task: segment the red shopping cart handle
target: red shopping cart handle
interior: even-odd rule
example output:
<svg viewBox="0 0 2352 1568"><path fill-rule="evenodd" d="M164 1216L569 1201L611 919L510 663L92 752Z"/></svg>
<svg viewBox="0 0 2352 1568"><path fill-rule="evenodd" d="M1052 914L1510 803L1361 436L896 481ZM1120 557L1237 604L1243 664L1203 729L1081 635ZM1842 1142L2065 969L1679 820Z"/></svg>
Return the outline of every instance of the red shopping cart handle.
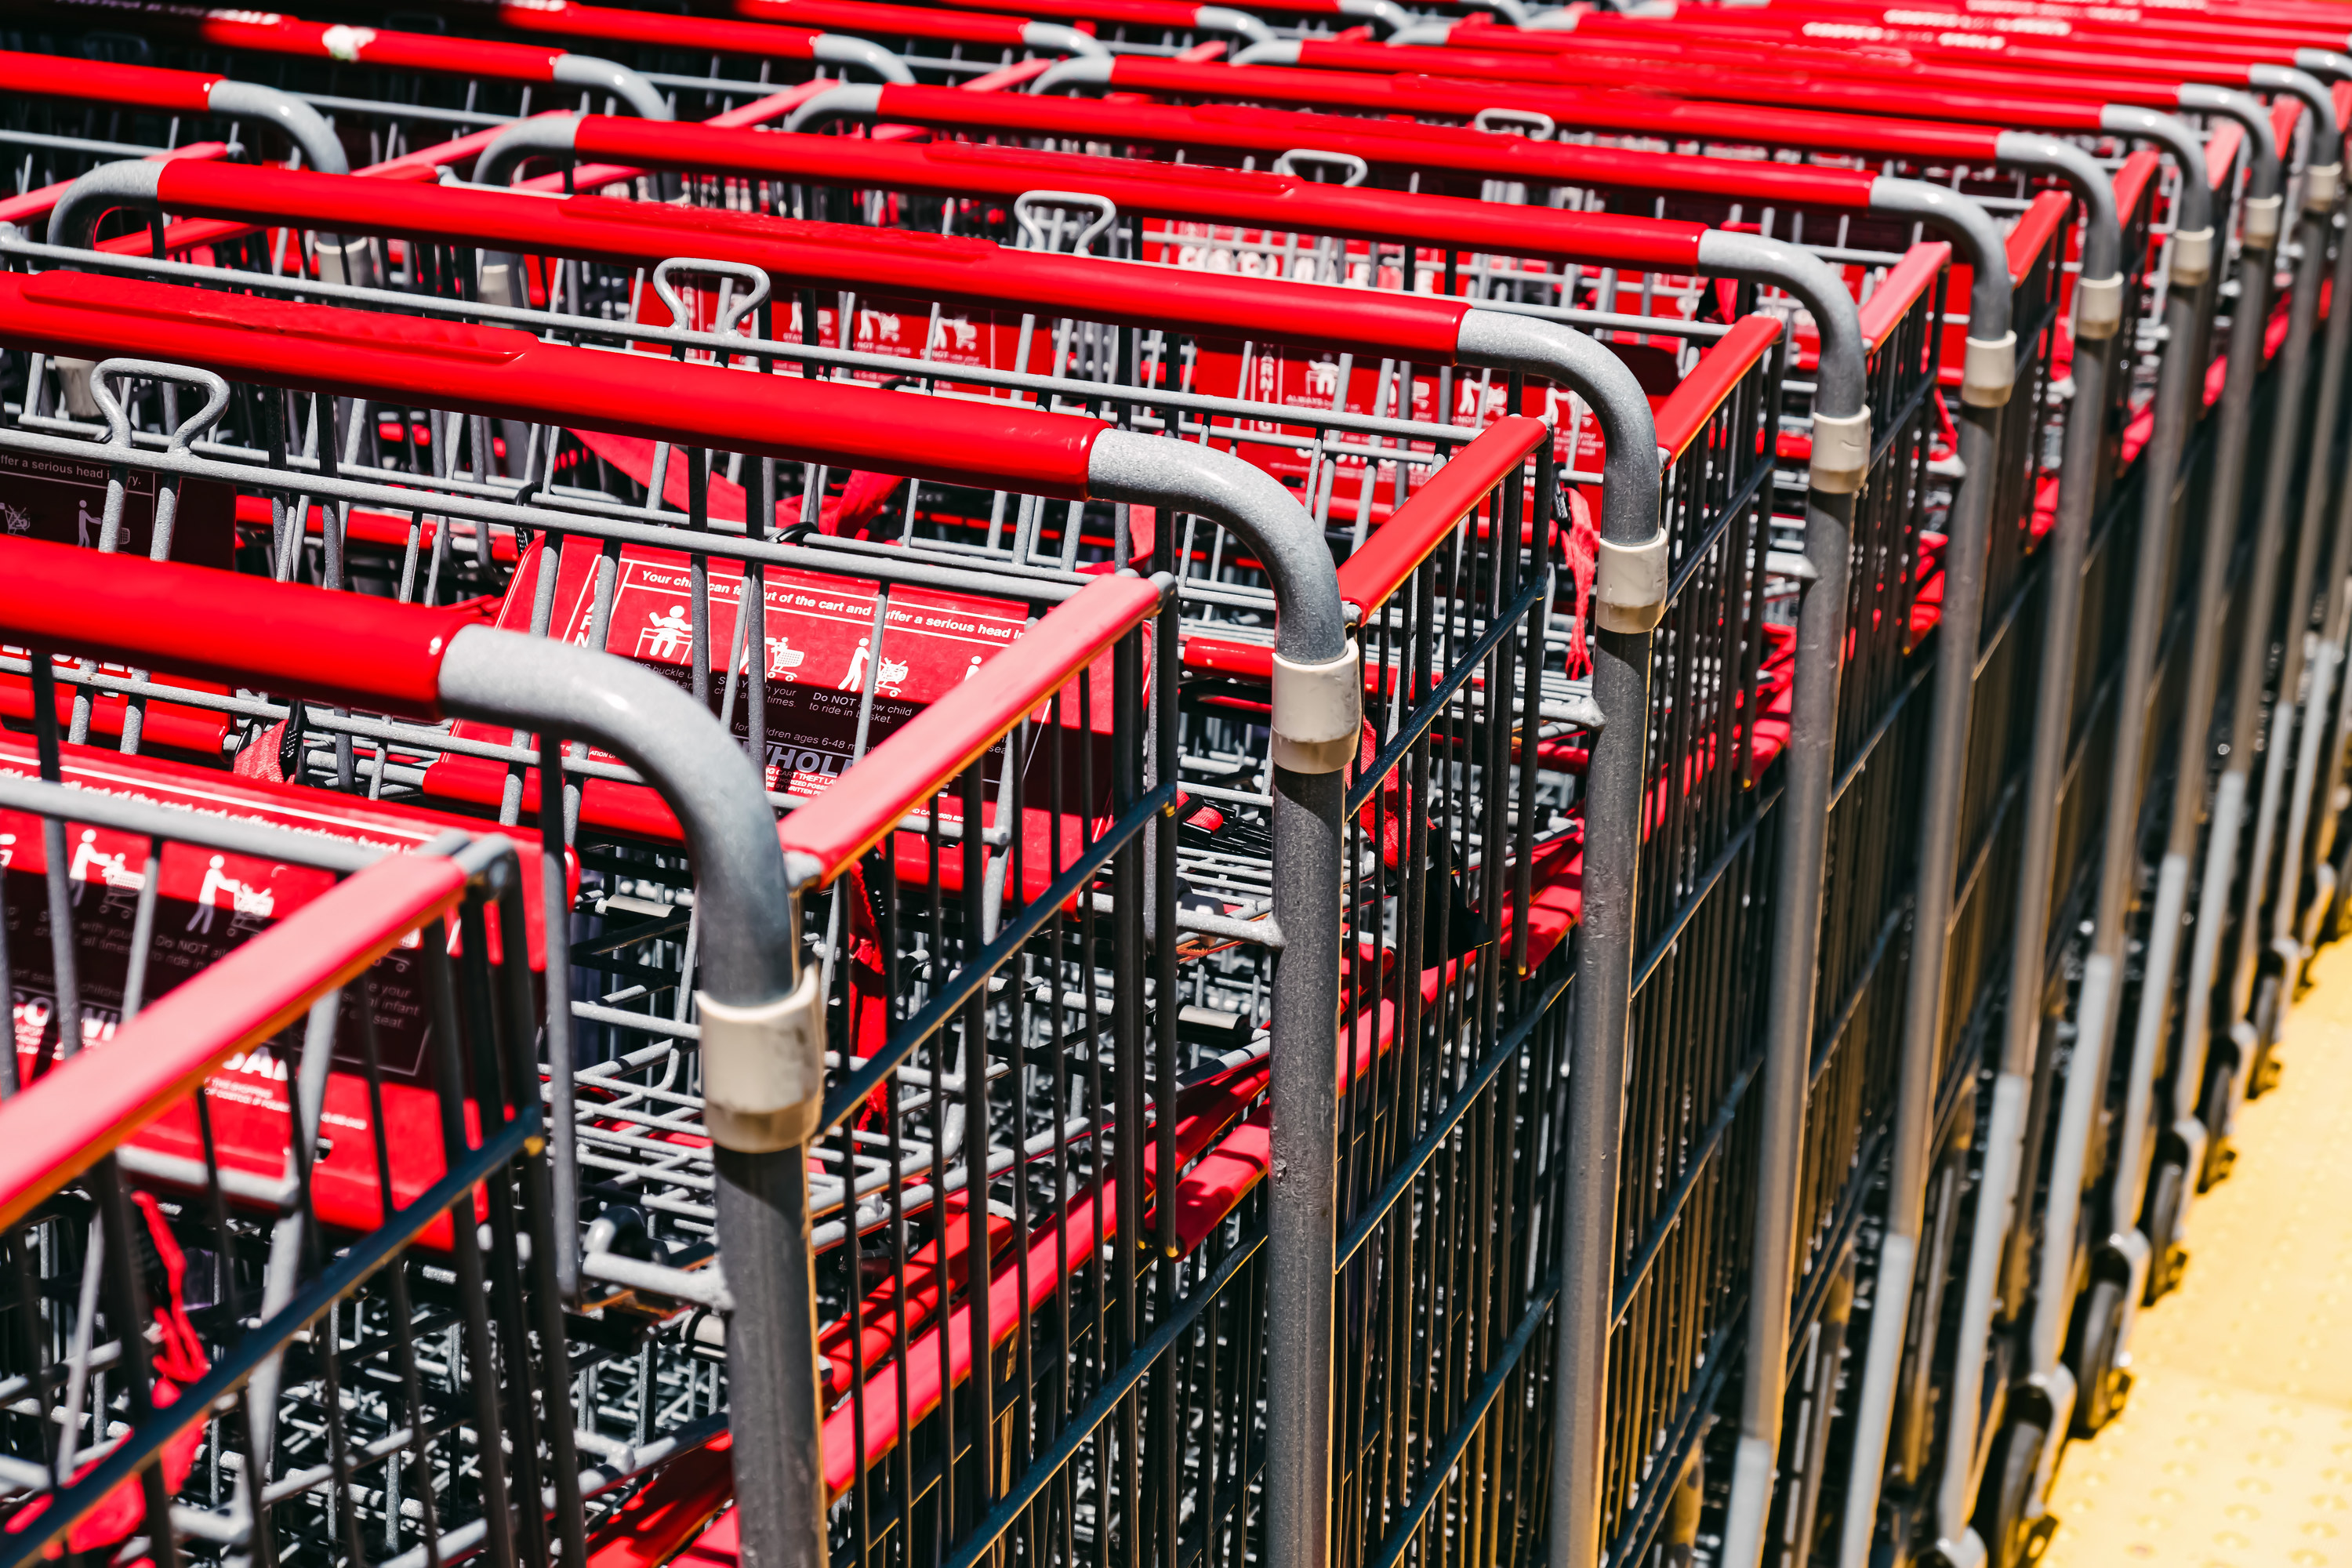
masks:
<svg viewBox="0 0 2352 1568"><path fill-rule="evenodd" d="M890 85L835 89L835 98L872 96L873 108L859 117L973 132L1003 131L1151 145L1160 149L1211 148L1277 155L1298 147L1358 155L1371 163L1555 183L1632 186L1646 190L1718 192L1729 185L1756 198L1866 207L1875 175L1869 172L1538 141L1470 129L1222 104L1187 106L1023 94L978 95L951 89Z"/></svg>
<svg viewBox="0 0 2352 1568"><path fill-rule="evenodd" d="M1470 301L1433 296L1381 295L1247 276L1139 268L1093 258L1015 250L986 240L589 196L552 198L426 186L366 184L336 176L232 165L185 163L161 167L154 199L171 213L253 218L343 234L380 233L536 254L556 254L640 267L678 255L750 264L796 284L837 285L873 294L1066 314L1313 347L1360 348L1373 329L1384 345L1428 362L1452 363Z"/></svg>
<svg viewBox="0 0 2352 1568"><path fill-rule="evenodd" d="M1121 210L1228 225L1241 223L1393 243L1398 221L1395 193L1326 185L1284 175L959 143L907 146L842 137L806 137L587 115L575 123L574 153L654 166L771 176L1011 200L1034 190L1077 189L1109 199ZM1695 268L1704 225L1425 196L1421 207L1456 233L1461 247L1514 254L1552 253L1625 265Z"/></svg>
<svg viewBox="0 0 2352 1568"><path fill-rule="evenodd" d="M1425 76L1381 76L1265 66L1238 66L1117 56L1101 85L1118 90L1174 94L1247 103L1289 103L1361 114L1444 115L1467 121L1487 108L1532 107L1567 120L1684 140L1720 136L1745 144L1767 142L1857 152L1893 152L1916 156L1994 160L1996 132L1920 118L1868 117L1760 106L1737 109L1643 93L1572 86L1541 87Z"/></svg>
<svg viewBox="0 0 2352 1568"><path fill-rule="evenodd" d="M129 353L209 366L232 379L666 439L687 428L720 449L1075 500L1087 498L1089 453L1106 421L1013 406L907 395L543 342L525 332L74 273L0 275L0 342L92 359Z"/></svg>
<svg viewBox="0 0 2352 1568"><path fill-rule="evenodd" d="M503 0L498 6L498 23L517 31L709 52L799 59L811 58L817 30L763 23L656 13L618 7L574 4L568 0L540 0L527 5Z"/></svg>
<svg viewBox="0 0 2352 1568"><path fill-rule="evenodd" d="M13 645L66 650L135 668L303 696L346 706L428 719L439 717L438 670L450 637L479 619L472 609L433 609L190 566L16 538L0 538L0 579L10 585L0 611L0 637Z"/></svg>
<svg viewBox="0 0 2352 1568"><path fill-rule="evenodd" d="M0 50L0 91L84 98L117 105L177 112L208 111L210 89L225 79L221 73L176 70L82 59L65 60L48 54Z"/></svg>
<svg viewBox="0 0 2352 1568"><path fill-rule="evenodd" d="M1020 47L1030 41L1024 34L1027 17L878 3L874 0L738 0L737 13L751 21L733 25L742 27L781 24L854 30L868 36L887 35Z"/></svg>

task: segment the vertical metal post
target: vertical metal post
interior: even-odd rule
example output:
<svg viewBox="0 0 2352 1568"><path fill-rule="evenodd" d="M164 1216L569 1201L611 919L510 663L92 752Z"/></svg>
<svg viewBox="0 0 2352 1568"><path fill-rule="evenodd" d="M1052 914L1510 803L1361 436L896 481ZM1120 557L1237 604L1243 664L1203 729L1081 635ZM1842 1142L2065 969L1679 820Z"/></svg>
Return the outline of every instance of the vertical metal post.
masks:
<svg viewBox="0 0 2352 1568"><path fill-rule="evenodd" d="M1606 1440L1608 1342L1613 1315L1616 1213L1646 757L1652 634L1664 608L1666 535L1624 537L1631 529L1603 531L1602 545L1655 557L1655 601L1645 607L1638 593L1621 592L1613 605L1597 580L1591 636L1591 692L1605 724L1592 743L1586 776L1582 898L1576 964L1564 1181L1572 1194L1564 1221L1553 1443L1551 1568L1592 1568L1601 1552L1601 1473Z"/></svg>
<svg viewBox="0 0 2352 1568"><path fill-rule="evenodd" d="M1874 209L1916 215L1949 235L1968 257L1973 276L1958 426L1962 487L1952 501L1920 817L1920 843L1890 1161L1889 1198L1869 1336L1856 1395L1854 1436L1838 1561L1850 1564L1867 1552L1874 1526L1922 1220L1944 1019L1943 1005L1977 658L1980 647L1984 568L1990 543L1993 497L2000 487L2002 419L2016 381L2013 301L2005 242L1982 208L1945 189L1906 181L1880 180L1873 186Z"/></svg>
<svg viewBox="0 0 2352 1568"><path fill-rule="evenodd" d="M2332 370L2340 369L2345 312L2332 312L2311 444L2307 481L2280 636L2283 644L2264 752L2264 767L2235 940L2230 1001L2233 1032L2244 1035L2233 1079L2233 1103L2249 1087L2253 1058L2270 1044L2256 1000L2256 981L2263 949L2261 917L2271 889L2272 852L2292 749L2316 557L2320 503L2335 458L2332 436L2337 389ZM2270 545L2270 571L2284 550L2288 458L2304 431L2302 382L2288 384L2285 374L2307 367L2307 342L2303 361L2283 366L2281 404L2273 434L2273 475L2266 492L2258 552ZM2334 217L2332 210L2306 208L2300 226L2301 252L2290 331L2315 326L2316 297ZM2267 675L2272 612L2265 594L2253 604L2261 632L2249 629L2246 647L2260 648L2259 670L2240 669L2241 697L2251 676L2256 696L2232 721L2248 738L2242 749L2233 742L2231 759L2250 769L2261 683ZM2344 287L2344 268L2338 265L2336 286Z"/></svg>
<svg viewBox="0 0 2352 1568"><path fill-rule="evenodd" d="M2248 193L2242 204L2237 299L2232 302L2224 386L2214 440L2212 471L2189 629L2190 668L2179 733L2175 792L2165 856L2159 865L2148 969L2143 981L2137 1030L2163 1032L2168 1026L2176 951L2158 952L2157 942L2176 935L2183 921L2193 858L2209 800L2205 786L2221 654L2220 646L2228 563L2235 544L2255 381L2262 370L2281 201L2277 150L2264 110L2236 106L2237 94L2212 94L2211 101L2184 87L2183 106L2238 114L2248 133ZM2209 1010L2192 1002L2184 1010L2174 1070L2174 1114L2177 1121L2195 1115L2204 1078ZM2191 941L2190 998L2210 994L2212 960L2201 922ZM2211 798L2211 827L2217 840L2227 816L2232 840L2240 803L2215 793Z"/></svg>
<svg viewBox="0 0 2352 1568"><path fill-rule="evenodd" d="M1087 456L1091 496L1205 515L1228 527L1264 561L1277 603L1270 721L1275 922L1283 942L1274 981L1269 1074L1271 1169L1268 1193L1266 1552L1271 1568L1325 1568L1328 1555L1333 1300L1337 1203L1335 1039L1339 988L1343 770L1357 757L1360 738L1362 675L1327 545L1312 519L1271 475L1202 447L1114 428L1097 436Z"/></svg>
<svg viewBox="0 0 2352 1568"><path fill-rule="evenodd" d="M820 971L799 964L799 906L758 773L710 711L652 670L553 640L469 626L451 637L438 676L445 712L593 740L618 753L658 789L681 821L695 867L701 954L698 1003L706 1125L713 1140L717 1227L730 1299L727 1349L741 1550L746 1568L827 1568L824 1485L818 1453L819 1402L805 1149L821 1121L824 1079Z"/></svg>
<svg viewBox="0 0 2352 1568"><path fill-rule="evenodd" d="M1784 758L1765 1037L1766 1065L1759 1119L1758 1229L1750 1258L1748 1362L1726 1532L1726 1562L1746 1568L1761 1555L1781 1417L1796 1195L1811 1048L1829 811L1833 786L1854 510L1868 477L1874 444L1866 392L1868 351L1854 303L1839 276L1811 252L1759 237L1711 231L1700 240L1698 260L1707 268L1786 289L1812 312L1821 333L1811 429L1804 552L1811 572L1799 608L1790 738Z"/></svg>
<svg viewBox="0 0 2352 1568"><path fill-rule="evenodd" d="M764 1137L751 1120L709 1113L714 1156L716 1220L731 1305L727 1317L726 1354L741 1554L745 1568L828 1568L824 1487L817 1439L821 1408L814 1352L816 1321L806 1163L817 1107L810 1102L790 1126L779 1116ZM713 1095L713 1037L731 1013L749 1034L778 1009L729 1009L705 993L698 994L703 1023L706 1096ZM821 1015L812 966L782 1000L782 1008Z"/></svg>
<svg viewBox="0 0 2352 1568"><path fill-rule="evenodd" d="M1272 1107L1267 1268L1268 1387L1265 1531L1268 1562L1279 1568L1320 1568L1328 1562L1330 1443L1337 1184L1334 1000L1339 993L1342 773L1297 772L1277 764L1274 769L1275 893L1284 943L1273 983L1274 1026L1269 1087Z"/></svg>

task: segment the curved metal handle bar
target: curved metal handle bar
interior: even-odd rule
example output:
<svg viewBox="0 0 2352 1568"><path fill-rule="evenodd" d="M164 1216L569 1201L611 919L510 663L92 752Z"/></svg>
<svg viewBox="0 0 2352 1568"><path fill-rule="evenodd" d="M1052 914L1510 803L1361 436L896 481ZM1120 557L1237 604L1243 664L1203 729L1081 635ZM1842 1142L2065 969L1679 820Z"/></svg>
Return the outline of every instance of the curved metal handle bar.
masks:
<svg viewBox="0 0 2352 1568"><path fill-rule="evenodd" d="M1549 141L1557 132L1557 122L1550 115L1535 110L1503 108L1481 109L1472 119L1471 123L1475 129L1495 134L1521 134L1533 141Z"/></svg>
<svg viewBox="0 0 2352 1568"><path fill-rule="evenodd" d="M215 82L207 92L207 104L215 113L275 125L299 146L307 163L321 173L350 174L349 163L338 135L313 106L282 90L253 83L225 79Z"/></svg>
<svg viewBox="0 0 2352 1568"><path fill-rule="evenodd" d="M861 68L893 85L913 85L916 79L911 69L900 57L867 40L839 34L827 33L816 35L811 41L812 58L823 63Z"/></svg>
<svg viewBox="0 0 2352 1568"><path fill-rule="evenodd" d="M729 305L725 313L710 329L717 336L739 336L739 323L752 317L760 306L767 301L773 289L771 276L765 269L745 264L708 258L681 257L664 259L653 268L652 282L657 296L671 313L673 327L693 331L690 311L671 280L678 272L727 278L747 284L746 292Z"/></svg>
<svg viewBox="0 0 2352 1568"><path fill-rule="evenodd" d="M1050 236L1036 213L1044 206L1092 211L1097 216L1077 233L1068 254L1084 255L1094 241L1111 228L1118 219L1117 206L1108 198L1096 195L1040 189L1027 192L1014 198L1013 214L1023 232L1032 240L1031 248L1057 254L1061 226L1056 222Z"/></svg>
<svg viewBox="0 0 2352 1568"><path fill-rule="evenodd" d="M556 83L604 90L646 120L667 121L675 118L667 96L646 77L616 63L590 56L566 53L551 60L551 77Z"/></svg>
<svg viewBox="0 0 2352 1568"><path fill-rule="evenodd" d="M92 368L90 378L92 395L107 417L112 445L129 447L131 439L126 409L108 384L112 377L144 377L201 387L206 395L203 406L169 434L167 451L186 452L199 433L210 429L223 414L230 396L229 385L221 376L202 368L142 359L120 357L104 359Z"/></svg>
<svg viewBox="0 0 2352 1568"><path fill-rule="evenodd" d="M1369 174L1370 165L1365 160L1352 153L1329 152L1312 148L1294 148L1280 154L1273 163L1273 173L1312 180L1314 176L1303 173L1304 169L1320 167L1345 171L1346 177L1339 182L1344 187L1354 187L1362 184Z"/></svg>
<svg viewBox="0 0 2352 1568"><path fill-rule="evenodd" d="M1108 57L1109 51L1097 40L1074 27L1050 22L1028 21L1024 24L1022 33L1023 44L1034 48L1046 49L1078 58Z"/></svg>

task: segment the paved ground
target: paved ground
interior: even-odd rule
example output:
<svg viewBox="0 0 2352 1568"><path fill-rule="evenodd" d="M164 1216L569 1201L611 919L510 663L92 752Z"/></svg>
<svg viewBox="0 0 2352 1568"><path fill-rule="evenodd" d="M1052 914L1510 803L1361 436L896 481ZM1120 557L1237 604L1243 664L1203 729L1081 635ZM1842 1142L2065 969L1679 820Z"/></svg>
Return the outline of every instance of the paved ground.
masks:
<svg viewBox="0 0 2352 1568"><path fill-rule="evenodd" d="M2040 1568L2352 1568L2352 943L2330 947L2315 965L2316 986L2293 1011L2280 1054L2285 1071L2278 1089L2246 1108L2233 1176L2199 1201L2189 1218L2190 1261L2183 1287L2139 1319L2132 1349L2137 1383L2125 1415L2095 1440L2070 1448L2050 1504L2061 1522Z"/></svg>

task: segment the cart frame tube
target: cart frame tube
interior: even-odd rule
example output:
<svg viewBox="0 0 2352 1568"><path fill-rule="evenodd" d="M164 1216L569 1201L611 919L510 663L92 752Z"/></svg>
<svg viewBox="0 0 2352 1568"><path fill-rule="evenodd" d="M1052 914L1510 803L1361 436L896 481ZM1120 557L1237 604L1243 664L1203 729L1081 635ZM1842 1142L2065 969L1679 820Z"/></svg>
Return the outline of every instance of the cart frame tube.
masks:
<svg viewBox="0 0 2352 1568"><path fill-rule="evenodd" d="M1959 432L1964 479L1952 502L1922 813L1919 881L1907 1008L1916 1013L1924 984L1932 1029L1957 861L1957 826L1992 496L1997 481L1993 465L2000 412L2014 388L2016 340L2011 321L2011 291L2003 237L1981 205L1949 190L1918 182L1882 177L1872 185L1873 209L1913 216L1950 237L1967 257L1973 275ZM1742 1428L1727 1520L1723 1562L1751 1568L1763 1558L1785 1396L1790 1297L1795 1269L1798 1166L1811 1044L1810 1020L1801 1037L1776 1044L1768 1063L1764 1115L1769 1136L1786 1129L1788 1154L1762 1165L1742 1401ZM1907 1031L1901 1093L1914 1092L1913 1060L1915 1044ZM1888 1413L1865 1404L1862 1431L1883 1430Z"/></svg>
<svg viewBox="0 0 2352 1568"><path fill-rule="evenodd" d="M1799 614L1790 736L1783 762L1783 816L1773 896L1776 919L1769 962L1756 1268L1750 1281L1749 1352L1784 1359L1794 1219L1816 972L1854 504L1868 470L1873 447L1866 394L1867 352L1855 304L1838 274L1808 250L1758 236L1710 231L1699 239L1698 261L1709 272L1771 284L1793 295L1812 314L1821 334L1804 545L1813 575L1803 588ZM1591 1241L1601 1254L1594 1347L1579 1347L1589 1362L1563 1363L1562 1376L1605 1374L1609 1307L1614 1282L1608 1267L1615 1208L1614 1164L1622 1133L1622 1049L1612 1061L1613 1082L1588 1083L1587 1093L1602 1100L1608 1119L1580 1117L1575 1072L1570 1075L1570 1148L1605 1138L1612 1179L1604 1195L1585 1183L1571 1190L1570 1258L1580 1261L1579 1217L1605 1201L1607 1224ZM1727 1546L1759 1542L1777 1447L1782 1383L1770 1375L1748 1380ZM1555 1521L1568 1515L1574 1535L1565 1552L1556 1521L1552 1568L1587 1568L1598 1560L1598 1487L1594 1485L1589 1539L1579 1510L1555 1507ZM1563 1300L1582 1306L1573 1289Z"/></svg>

